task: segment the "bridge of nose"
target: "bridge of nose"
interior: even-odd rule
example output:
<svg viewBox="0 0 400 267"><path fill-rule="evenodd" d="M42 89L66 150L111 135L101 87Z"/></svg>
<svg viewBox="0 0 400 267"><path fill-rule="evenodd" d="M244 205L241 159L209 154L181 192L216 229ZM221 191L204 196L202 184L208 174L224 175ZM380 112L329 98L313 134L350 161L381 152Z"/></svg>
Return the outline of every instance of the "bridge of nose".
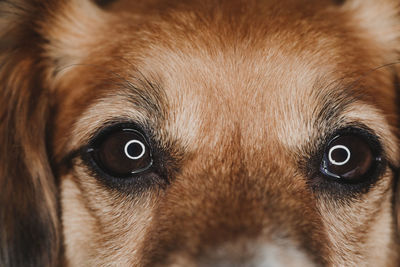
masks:
<svg viewBox="0 0 400 267"><path fill-rule="evenodd" d="M261 244L271 242L289 242L293 247L300 248L309 254L317 255L324 248L320 243L324 239L321 228L316 227L322 225L315 208L312 196L301 183L292 183L293 179L299 178L292 172L271 164L262 167L257 172L252 168L251 175L241 159L232 160L238 153L231 153L229 158L208 158L207 163L199 159L188 164L166 190L159 202L159 206L154 214L154 223L149 233L151 240L156 241L148 246L149 251L157 254L151 258L153 262L162 262L171 255L179 254L186 255L192 259L211 259L229 254L237 254L238 261L255 257L257 246L250 246L242 244ZM227 253L219 255L214 253L218 247ZM323 261L317 257L311 256L318 261Z"/></svg>

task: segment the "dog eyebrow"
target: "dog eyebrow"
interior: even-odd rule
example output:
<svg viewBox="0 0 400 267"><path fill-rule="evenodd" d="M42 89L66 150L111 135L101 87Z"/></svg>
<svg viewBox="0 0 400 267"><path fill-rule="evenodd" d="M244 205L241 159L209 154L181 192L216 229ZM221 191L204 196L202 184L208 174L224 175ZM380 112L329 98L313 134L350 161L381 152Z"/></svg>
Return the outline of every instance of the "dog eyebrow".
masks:
<svg viewBox="0 0 400 267"><path fill-rule="evenodd" d="M97 123L89 129L87 137L70 147L70 151L59 160L60 164L66 166L71 166L73 160L82 153L90 140L94 137L96 133L109 126L121 123L135 123L149 130L154 128L165 120L168 103L167 98L163 90L159 79L150 79L146 77L139 71L135 71L135 74L128 76L114 75L101 80L100 85L107 88L113 87L112 94L106 94L98 99L98 101L85 112L89 114L97 109L99 104L110 103L109 99L119 99L119 105L123 105L121 109L127 109L134 108L137 112L143 116L144 120L140 117L135 119L128 113L122 114L111 114L107 113L108 116L103 116L102 119L98 119Z"/></svg>
<svg viewBox="0 0 400 267"><path fill-rule="evenodd" d="M312 91L315 95L313 97L315 100L322 104L315 107L313 111L314 117L318 125L323 125L329 123L333 123L337 121L341 116L346 108L355 103L361 100L365 100L365 96L359 88L352 83L348 84L342 81L345 79L339 79L325 86L321 84L321 82L316 82Z"/></svg>
<svg viewBox="0 0 400 267"><path fill-rule="evenodd" d="M139 76L132 77L133 82L126 80L124 84L126 89L128 90L127 95L128 99L137 107L148 111L157 118L164 119L166 115L165 111L167 107L166 95L162 89L161 83L156 79L151 80L147 78L139 71Z"/></svg>

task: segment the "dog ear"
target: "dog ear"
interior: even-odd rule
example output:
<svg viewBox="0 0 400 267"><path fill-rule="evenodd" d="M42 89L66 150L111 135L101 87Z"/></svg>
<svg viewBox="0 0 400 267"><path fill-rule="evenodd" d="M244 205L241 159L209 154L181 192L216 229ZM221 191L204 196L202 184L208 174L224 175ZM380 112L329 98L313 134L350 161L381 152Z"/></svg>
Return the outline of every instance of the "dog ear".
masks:
<svg viewBox="0 0 400 267"><path fill-rule="evenodd" d="M101 24L100 9L88 0L0 0L0 266L60 266L61 242L57 181L52 171L50 159L52 158L49 146L51 136L49 131L52 111L52 95L56 89L55 80L61 78L56 69L76 63L83 57L87 56L83 42L90 42L91 30Z"/></svg>
<svg viewBox="0 0 400 267"><path fill-rule="evenodd" d="M0 3L0 12L2 17L0 31L0 125L0 252L0 266L57 266L60 248L59 221L57 207L57 189L48 158L46 129L49 115L49 103L48 94L43 86L40 52L40 47L45 41L35 29L37 21L36 16L42 15L41 8L45 7L43 3L32 1L26 4L19 1L5 1Z"/></svg>

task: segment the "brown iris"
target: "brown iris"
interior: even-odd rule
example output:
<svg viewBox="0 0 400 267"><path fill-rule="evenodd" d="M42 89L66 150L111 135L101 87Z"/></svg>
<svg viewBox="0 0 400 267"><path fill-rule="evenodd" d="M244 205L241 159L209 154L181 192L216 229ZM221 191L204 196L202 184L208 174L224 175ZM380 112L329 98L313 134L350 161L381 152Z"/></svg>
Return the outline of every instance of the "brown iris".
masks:
<svg viewBox="0 0 400 267"><path fill-rule="evenodd" d="M150 147L143 134L133 129L120 129L110 133L96 141L94 146L89 151L92 155L93 159L100 168L106 173L112 176L119 177L126 177L147 170L152 164L152 157Z"/></svg>
<svg viewBox="0 0 400 267"><path fill-rule="evenodd" d="M370 145L362 136L356 135L349 134L337 136L331 140L325 149L321 169L322 173L331 177L341 179L348 182L357 182L368 174L374 164L375 160L374 154Z"/></svg>

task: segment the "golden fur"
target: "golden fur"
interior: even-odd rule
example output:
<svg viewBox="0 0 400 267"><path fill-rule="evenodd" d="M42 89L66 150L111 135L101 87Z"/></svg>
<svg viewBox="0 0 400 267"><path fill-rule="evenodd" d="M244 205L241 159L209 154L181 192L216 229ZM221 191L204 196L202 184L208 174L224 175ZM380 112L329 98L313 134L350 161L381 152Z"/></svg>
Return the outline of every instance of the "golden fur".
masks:
<svg viewBox="0 0 400 267"><path fill-rule="evenodd" d="M398 60L400 44L400 3L396 0L252 0L118 1L93 3L87 0L5 0L0 5L0 266L210 266L271 266L397 266L400 261L399 232L399 195L397 171L400 165ZM166 182L139 189L110 187L97 178L84 162L79 152L98 131L113 123L127 121L151 129L152 137L161 149ZM350 125L365 125L379 138L388 164L378 180L361 192L348 195L342 191L319 191L319 179L310 181L309 161L325 139L336 130Z"/></svg>

